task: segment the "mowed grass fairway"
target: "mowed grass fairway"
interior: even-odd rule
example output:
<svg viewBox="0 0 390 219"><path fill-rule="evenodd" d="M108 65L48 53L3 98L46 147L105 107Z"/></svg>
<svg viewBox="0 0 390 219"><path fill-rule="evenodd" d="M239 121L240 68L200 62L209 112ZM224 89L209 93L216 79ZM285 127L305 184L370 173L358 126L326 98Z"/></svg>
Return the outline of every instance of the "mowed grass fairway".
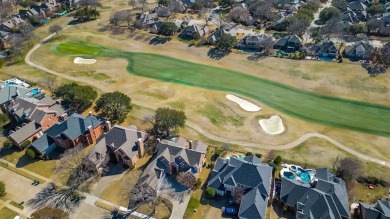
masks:
<svg viewBox="0 0 390 219"><path fill-rule="evenodd" d="M386 106L321 95L311 92L298 89L275 82L235 71L199 64L155 54L135 53L101 47L102 46L93 45L78 41L68 41L56 45L52 48L58 53L64 55L102 56L103 57L122 58L128 60L129 63L127 69L131 73L138 76L151 78L163 81L204 88L230 92L251 98L267 105L275 109L295 117L311 122L383 136L390 137L390 107Z"/></svg>

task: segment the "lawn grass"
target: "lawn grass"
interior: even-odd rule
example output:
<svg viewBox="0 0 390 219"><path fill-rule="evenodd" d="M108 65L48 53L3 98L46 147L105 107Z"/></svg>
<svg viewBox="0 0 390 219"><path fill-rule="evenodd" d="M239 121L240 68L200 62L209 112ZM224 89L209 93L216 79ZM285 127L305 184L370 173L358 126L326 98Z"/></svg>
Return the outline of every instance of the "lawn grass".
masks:
<svg viewBox="0 0 390 219"><path fill-rule="evenodd" d="M223 111L213 104L208 104L203 107L204 108L199 109L199 112L210 120L211 123L218 126L230 124L237 127L242 126L244 123L244 117L238 115L234 116L229 116L225 115Z"/></svg>
<svg viewBox="0 0 390 219"><path fill-rule="evenodd" d="M95 204L95 206L99 207L108 211L113 211L115 208L109 205L106 205L106 204L102 202L97 200L94 204Z"/></svg>
<svg viewBox="0 0 390 219"><path fill-rule="evenodd" d="M24 209L24 206L17 203L13 201L9 201L11 202L9 204L14 206L22 210Z"/></svg>
<svg viewBox="0 0 390 219"><path fill-rule="evenodd" d="M2 219L13 219L16 215L17 217L18 213L6 207L2 207L4 208L0 209L0 215Z"/></svg>
<svg viewBox="0 0 390 219"><path fill-rule="evenodd" d="M334 97L326 96L295 88L265 79L234 71L190 62L155 54L135 53L118 50L113 49L109 50L103 47L84 43L79 41L68 41L54 46L54 50L63 55L73 55L100 56L126 59L129 63L127 70L134 75L185 85L236 93L256 100L284 113L310 122L378 135L390 137L390 107L381 105L355 101ZM154 60L152 65L144 60Z"/></svg>

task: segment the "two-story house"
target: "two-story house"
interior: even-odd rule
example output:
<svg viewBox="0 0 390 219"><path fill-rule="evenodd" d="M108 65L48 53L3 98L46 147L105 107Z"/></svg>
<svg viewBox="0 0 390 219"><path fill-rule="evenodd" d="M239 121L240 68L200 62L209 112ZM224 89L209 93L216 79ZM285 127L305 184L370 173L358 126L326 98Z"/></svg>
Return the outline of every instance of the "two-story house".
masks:
<svg viewBox="0 0 390 219"><path fill-rule="evenodd" d="M209 32L209 28L207 26L201 27L198 25L194 24L189 26L184 30L183 30L182 34L186 37L190 38L194 38L198 37L200 38L204 36Z"/></svg>
<svg viewBox="0 0 390 219"><path fill-rule="evenodd" d="M372 53L374 49L370 43L365 41L361 41L357 42L352 45L348 46L344 49L343 54L344 56L353 60L367 60L370 56Z"/></svg>
<svg viewBox="0 0 390 219"><path fill-rule="evenodd" d="M96 142L97 139L103 134L104 130L104 122L100 118L93 116L84 116L77 114L73 114L65 120L57 123L52 126L44 132L42 136L33 142L29 148L30 148L36 152L36 154L45 156L49 157L51 152L57 147L66 148L64 149L72 148L78 145L88 146Z"/></svg>
<svg viewBox="0 0 390 219"><path fill-rule="evenodd" d="M264 46L264 42L269 39L270 39L270 37L264 34L260 34L262 35L248 35L246 36L237 43L237 48L242 49L261 50L263 50Z"/></svg>
<svg viewBox="0 0 390 219"><path fill-rule="evenodd" d="M130 167L134 167L139 159L144 155L145 151L145 143L148 138L148 134L140 131L135 128L131 127L127 128L120 126L116 125L110 129L110 122L106 121L106 131L101 137L97 139L97 142L93 149L89 152L87 156L91 161L95 163L98 170L101 164L108 158L111 162L117 162L125 166Z"/></svg>
<svg viewBox="0 0 390 219"><path fill-rule="evenodd" d="M229 159L224 159L218 158L212 171L207 186L214 189L219 196L234 196L235 188L238 187L243 188L245 192L241 200L238 215L239 219L247 219L251 218L266 219L266 210L269 200L272 181L272 168L267 164L262 163L258 157L251 155L241 159L232 157Z"/></svg>
<svg viewBox="0 0 390 219"><path fill-rule="evenodd" d="M301 39L296 35L289 35L282 37L275 42L273 48L277 50L281 50L287 52L294 52L300 50L302 43Z"/></svg>
<svg viewBox="0 0 390 219"><path fill-rule="evenodd" d="M11 100L9 104L6 108L9 115L13 117L18 124L16 130L11 132L8 138L14 145L20 148L23 143L27 141L31 142L37 139L42 136L44 131L59 121L64 119L67 116L62 106L56 103L52 98L48 97L41 98L43 99L27 98L23 99Z"/></svg>

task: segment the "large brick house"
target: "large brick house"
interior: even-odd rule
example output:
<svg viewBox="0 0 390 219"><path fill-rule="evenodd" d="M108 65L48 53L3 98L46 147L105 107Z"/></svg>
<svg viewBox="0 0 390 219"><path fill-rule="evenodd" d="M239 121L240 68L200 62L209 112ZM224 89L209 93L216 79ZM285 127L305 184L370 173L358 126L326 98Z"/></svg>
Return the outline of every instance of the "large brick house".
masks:
<svg viewBox="0 0 390 219"><path fill-rule="evenodd" d="M156 190L160 184L161 180L165 178L166 175L175 175L181 172L189 172L197 178L202 170L202 167L205 161L205 156L207 149L207 145L197 140L193 142L180 137L172 141L167 140L163 140L158 144L156 153L153 160L152 160L143 173L142 177L146 178L146 183L152 188Z"/></svg>
<svg viewBox="0 0 390 219"><path fill-rule="evenodd" d="M42 136L44 131L59 121L63 120L67 116L62 106L56 103L51 97L45 97L39 100L34 98L30 98L11 100L5 108L8 114L16 121L18 125L15 131L12 131L8 137L8 138L16 147L22 148L22 144L25 142L31 142L37 139Z"/></svg>
<svg viewBox="0 0 390 219"><path fill-rule="evenodd" d="M110 122L106 121L106 132L98 139L96 144L92 150L87 154L88 159L89 159L96 164L96 168L99 169L102 164L108 159L113 162L117 162L125 166L134 167L137 161L144 155L145 151L145 147L144 145L148 137L148 134L140 131L135 128L131 127L127 128L120 126L116 125L110 129Z"/></svg>
<svg viewBox="0 0 390 219"><path fill-rule="evenodd" d="M48 129L43 133L42 137L33 142L29 148L33 149L37 154L46 156L50 156L50 153L57 147L66 148L64 149L72 148L78 145L88 146L96 142L97 139L103 134L104 130L104 122L100 119L94 116L89 116L85 117L81 115L77 114L73 114L65 120L57 123Z"/></svg>

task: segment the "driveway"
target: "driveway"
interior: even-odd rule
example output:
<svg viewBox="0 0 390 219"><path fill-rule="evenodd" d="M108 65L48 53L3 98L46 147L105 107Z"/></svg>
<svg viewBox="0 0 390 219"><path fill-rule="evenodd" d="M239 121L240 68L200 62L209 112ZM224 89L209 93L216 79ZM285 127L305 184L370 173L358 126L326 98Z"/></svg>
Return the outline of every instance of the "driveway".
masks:
<svg viewBox="0 0 390 219"><path fill-rule="evenodd" d="M85 202L81 202L79 206L75 211L76 212L72 213L70 218L72 219L91 218L96 219L107 218L111 218L110 216L110 212L101 208L97 207L93 205L88 204Z"/></svg>

